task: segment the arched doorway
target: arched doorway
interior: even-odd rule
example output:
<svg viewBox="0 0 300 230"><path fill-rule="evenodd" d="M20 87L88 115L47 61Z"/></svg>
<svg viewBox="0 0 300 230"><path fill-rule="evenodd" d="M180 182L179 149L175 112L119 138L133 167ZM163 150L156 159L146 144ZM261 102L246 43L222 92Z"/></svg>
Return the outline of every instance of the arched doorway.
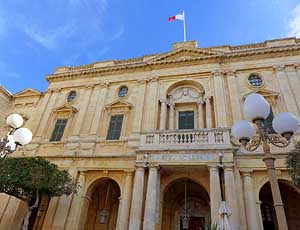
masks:
<svg viewBox="0 0 300 230"><path fill-rule="evenodd" d="M118 214L119 203L120 191L119 185L113 180L108 178L104 178L96 182L91 193L91 198L88 209L86 221L84 229L87 230L112 230L116 229L117 220Z"/></svg>
<svg viewBox="0 0 300 230"><path fill-rule="evenodd" d="M297 189L288 182L289 181L279 180L279 185L283 202L289 230L295 230L300 229L300 214L299 210L300 204L300 196L299 189ZM264 230L278 230L275 210L273 205L273 201L270 184L269 182L264 184L260 190L259 197L261 204L261 215L263 223Z"/></svg>
<svg viewBox="0 0 300 230"><path fill-rule="evenodd" d="M202 230L206 229L206 226L210 224L210 201L209 196L206 190L200 185L196 183L189 179L179 179L174 182L168 186L164 194L163 205L162 226L162 230L183 230L183 218L185 215L185 210L189 218L189 226L188 230Z"/></svg>

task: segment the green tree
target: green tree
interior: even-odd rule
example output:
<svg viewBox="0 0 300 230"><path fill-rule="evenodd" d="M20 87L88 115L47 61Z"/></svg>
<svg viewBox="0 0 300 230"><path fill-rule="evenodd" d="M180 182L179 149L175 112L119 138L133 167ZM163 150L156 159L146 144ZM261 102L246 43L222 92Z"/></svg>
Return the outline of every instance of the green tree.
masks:
<svg viewBox="0 0 300 230"><path fill-rule="evenodd" d="M289 175L291 176L293 184L294 184L298 187L300 187L300 142L297 142L295 145L295 149L294 149L290 151L286 160L286 164L288 169Z"/></svg>
<svg viewBox="0 0 300 230"><path fill-rule="evenodd" d="M22 230L27 230L31 213L34 208L38 207L40 196L47 195L50 197L64 195L69 195L77 190L77 186L67 171L58 169L57 165L54 164L41 157L28 157L24 158L0 158L0 193L5 193L20 199L24 201L28 208L23 223Z"/></svg>

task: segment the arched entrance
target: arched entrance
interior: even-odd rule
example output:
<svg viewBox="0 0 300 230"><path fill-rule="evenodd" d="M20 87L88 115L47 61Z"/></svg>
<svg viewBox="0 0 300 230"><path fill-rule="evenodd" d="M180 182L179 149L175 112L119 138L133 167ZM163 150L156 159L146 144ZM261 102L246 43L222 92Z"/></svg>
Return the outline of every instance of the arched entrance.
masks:
<svg viewBox="0 0 300 230"><path fill-rule="evenodd" d="M96 182L94 186L91 194L91 198L88 209L86 221L84 229L87 230L111 230L116 229L117 220L118 214L119 203L120 191L119 185L113 180L108 178L104 178Z"/></svg>
<svg viewBox="0 0 300 230"><path fill-rule="evenodd" d="M300 196L299 189L294 188L289 181L279 180L279 185L284 206L289 230L295 230L300 229L300 214L299 210L300 204ZM270 184L269 182L264 184L260 190L259 197L261 204L261 215L263 223L264 230L278 230L275 210L273 205L273 201Z"/></svg>
<svg viewBox="0 0 300 230"><path fill-rule="evenodd" d="M183 230L183 218L185 215L185 209L189 219L189 230L202 230L206 229L206 226L210 224L210 201L209 196L206 190L200 185L196 183L189 179L179 179L174 182L168 186L164 194L163 205L162 226L162 230ZM185 192L185 183L186 184L186 194ZM187 198L185 200L185 193Z"/></svg>

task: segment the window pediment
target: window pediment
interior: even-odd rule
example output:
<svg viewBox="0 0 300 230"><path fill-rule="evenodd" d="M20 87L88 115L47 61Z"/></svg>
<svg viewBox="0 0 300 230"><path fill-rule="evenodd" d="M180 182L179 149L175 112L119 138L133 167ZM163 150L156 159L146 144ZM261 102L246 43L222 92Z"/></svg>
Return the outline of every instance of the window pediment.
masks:
<svg viewBox="0 0 300 230"><path fill-rule="evenodd" d="M279 95L279 93L275 91L272 91L264 89L260 89L258 90L254 90L243 95L243 100L245 100L245 98L249 95L253 93L257 93L260 94L266 98L272 98L276 99Z"/></svg>
<svg viewBox="0 0 300 230"><path fill-rule="evenodd" d="M134 106L130 103L125 101L117 100L119 101L115 101L105 106L105 109L108 110L123 110L127 111L132 109L133 107Z"/></svg>
<svg viewBox="0 0 300 230"><path fill-rule="evenodd" d="M38 91L31 88L27 88L29 89L26 89L13 95L14 98L31 97L39 97L43 94L42 93Z"/></svg>
<svg viewBox="0 0 300 230"><path fill-rule="evenodd" d="M66 117L74 114L79 111L78 110L78 109L70 105L66 104L64 105L63 105L53 110L53 112L59 115L60 116L64 116Z"/></svg>

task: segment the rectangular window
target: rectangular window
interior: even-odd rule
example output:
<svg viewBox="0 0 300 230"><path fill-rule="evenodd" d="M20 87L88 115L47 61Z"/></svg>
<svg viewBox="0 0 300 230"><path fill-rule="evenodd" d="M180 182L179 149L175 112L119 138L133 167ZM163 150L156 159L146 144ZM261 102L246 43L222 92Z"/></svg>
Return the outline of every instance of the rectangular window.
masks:
<svg viewBox="0 0 300 230"><path fill-rule="evenodd" d="M179 129L194 129L194 111L182 111L184 112L179 112Z"/></svg>
<svg viewBox="0 0 300 230"><path fill-rule="evenodd" d="M111 116L109 127L106 140L118 140L120 137L122 127L123 117L125 115L115 115Z"/></svg>
<svg viewBox="0 0 300 230"><path fill-rule="evenodd" d="M67 119L57 119L55 126L55 127L51 136L50 140L51 142L56 141L60 141L63 135L65 127L67 123Z"/></svg>

